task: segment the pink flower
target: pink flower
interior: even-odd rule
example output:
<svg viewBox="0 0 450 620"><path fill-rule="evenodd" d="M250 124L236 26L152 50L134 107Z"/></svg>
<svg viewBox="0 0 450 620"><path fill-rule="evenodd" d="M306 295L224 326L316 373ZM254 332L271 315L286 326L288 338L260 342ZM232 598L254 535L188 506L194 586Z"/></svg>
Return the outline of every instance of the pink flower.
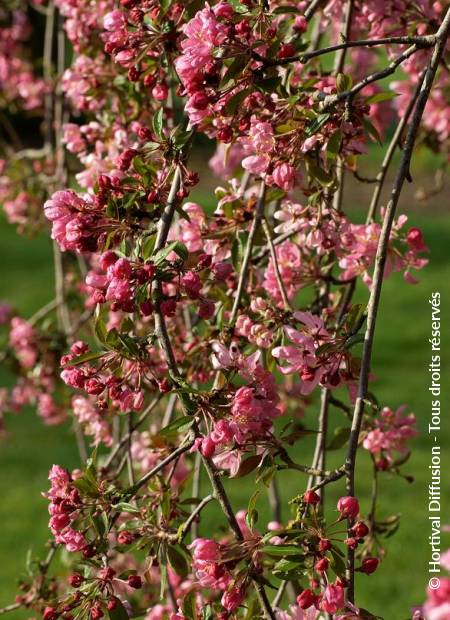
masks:
<svg viewBox="0 0 450 620"><path fill-rule="evenodd" d="M254 115L251 120L251 125L248 135L239 139L244 151L248 156L243 159L242 164L243 168L254 174L263 174L267 169L270 162L270 154L275 145L275 141L271 124L265 121L259 121Z"/></svg>
<svg viewBox="0 0 450 620"><path fill-rule="evenodd" d="M345 603L344 590L342 586L330 584L325 588L320 604L320 608L327 613L333 614L343 607Z"/></svg>
<svg viewBox="0 0 450 620"><path fill-rule="evenodd" d="M218 21L214 13L208 6L202 10L197 12L194 18L189 21L183 28L183 32L186 38L181 43L182 54L175 61L175 67L183 83L188 90L194 82L197 76L209 62L214 60L213 52L216 47L220 46L226 37L226 26Z"/></svg>
<svg viewBox="0 0 450 620"><path fill-rule="evenodd" d="M119 10L113 10L105 15L103 18L103 24L105 29L109 31L113 31L118 30L126 26L126 22L127 22L125 13Z"/></svg>
<svg viewBox="0 0 450 620"><path fill-rule="evenodd" d="M281 163L276 165L273 171L272 176L273 182L279 187L285 191L289 191L294 187L295 179L295 169L289 164L285 163Z"/></svg>
<svg viewBox="0 0 450 620"><path fill-rule="evenodd" d="M87 542L82 533L76 531L69 527L58 537L57 542L61 542L65 544L67 551L72 552L77 552L82 550L87 546Z"/></svg>
<svg viewBox="0 0 450 620"><path fill-rule="evenodd" d="M189 271L182 277L181 282L185 289L186 293L190 299L198 299L202 288L202 283L198 274L192 271Z"/></svg>
<svg viewBox="0 0 450 620"><path fill-rule="evenodd" d="M224 593L221 600L222 605L227 611L231 612L237 609L242 603L244 599L245 595L245 590L238 588L234 587Z"/></svg>

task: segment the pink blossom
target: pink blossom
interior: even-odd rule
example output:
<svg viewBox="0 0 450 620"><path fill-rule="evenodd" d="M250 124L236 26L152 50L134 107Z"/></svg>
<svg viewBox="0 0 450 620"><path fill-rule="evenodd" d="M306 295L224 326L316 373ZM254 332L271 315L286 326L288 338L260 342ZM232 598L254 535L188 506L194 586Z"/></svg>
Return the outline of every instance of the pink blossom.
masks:
<svg viewBox="0 0 450 620"><path fill-rule="evenodd" d="M343 587L338 585L328 584L323 593L320 605L320 608L324 611L328 613L333 614L343 607L345 602L344 591Z"/></svg>
<svg viewBox="0 0 450 620"><path fill-rule="evenodd" d="M272 173L272 178L274 183L279 187L285 191L289 191L294 187L295 179L295 169L289 164L285 163L281 163L276 165Z"/></svg>

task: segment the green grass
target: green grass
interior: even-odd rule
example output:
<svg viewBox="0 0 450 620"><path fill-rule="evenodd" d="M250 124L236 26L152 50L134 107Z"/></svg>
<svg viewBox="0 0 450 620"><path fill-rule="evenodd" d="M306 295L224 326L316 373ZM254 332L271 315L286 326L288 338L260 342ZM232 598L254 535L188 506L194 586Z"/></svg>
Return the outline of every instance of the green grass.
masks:
<svg viewBox="0 0 450 620"><path fill-rule="evenodd" d="M448 240L450 236L450 220L445 217L422 212L411 216L410 224L422 227L428 244L432 250L430 266L420 274L420 285L408 286L397 273L385 282L375 343L373 371L377 378L372 385L382 403L395 407L406 401L418 417L421 434L414 442L413 456L403 470L416 478L411 486L401 479L382 475L380 517L401 512L403 516L399 532L388 541L386 559L381 569L371 577L358 578L358 602L388 620L401 620L408 617L411 606L423 600L427 574L428 548L427 493L430 444L426 431L431 399L427 390L428 377L430 316L428 299L432 291L441 290L444 318L448 313L450 303L446 279L449 275L448 262ZM9 415L7 419L8 434L2 441L0 449L0 522L2 526L0 543L0 607L14 600L16 578L23 568L27 550L32 544L36 553L47 536L47 502L39 495L47 486L47 471L54 461L71 468L76 464L75 448L67 427L56 428L43 426L32 410L16 415ZM20 312L27 317L52 297L53 281L51 262L51 246L45 237L28 240L16 237L12 228L0 222L0 242L2 249L0 298L11 300ZM358 491L364 512L368 507L370 464L366 455L360 455L358 462ZM235 509L245 507L254 487L244 479L228 484ZM283 473L281 486L284 498L288 498L302 490L305 479L300 473ZM298 443L296 459L307 464L311 455L311 440ZM216 525L222 518L212 505L205 514L209 523ZM441 441L444 451L450 440L444 409ZM449 375L449 359L444 345L442 376ZM327 492L333 501L344 489L338 483ZM332 410L333 423L341 423L340 413ZM262 525L270 518L263 507L260 518ZM444 458L443 471L448 471L448 451ZM448 510L448 488L442 515ZM361 300L367 299L367 291L359 290ZM315 411L311 411L307 419L312 424ZM337 465L342 457L341 453L333 457ZM2 373L1 380L8 381L7 373Z"/></svg>

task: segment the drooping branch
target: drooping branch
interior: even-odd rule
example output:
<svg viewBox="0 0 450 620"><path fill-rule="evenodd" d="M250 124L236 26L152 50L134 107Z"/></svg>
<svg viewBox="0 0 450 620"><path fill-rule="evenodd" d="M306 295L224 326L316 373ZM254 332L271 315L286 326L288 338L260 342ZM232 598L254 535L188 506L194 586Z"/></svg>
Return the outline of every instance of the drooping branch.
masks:
<svg viewBox="0 0 450 620"><path fill-rule="evenodd" d="M369 377L375 331L389 242L392 226L401 192L405 181L409 175L410 164L416 139L420 126L422 117L446 44L450 29L450 9L449 9L435 37L436 42L432 56L426 70L425 75L411 122L407 135L401 163L392 190L391 197L386 209L376 255L372 287L367 309L367 324L364 342L358 392L354 410L346 462L347 490L348 495L354 495L355 487L355 470L357 451L365 401L367 398ZM354 601L354 553L350 548L348 552L347 577L349 582L348 597L350 601Z"/></svg>

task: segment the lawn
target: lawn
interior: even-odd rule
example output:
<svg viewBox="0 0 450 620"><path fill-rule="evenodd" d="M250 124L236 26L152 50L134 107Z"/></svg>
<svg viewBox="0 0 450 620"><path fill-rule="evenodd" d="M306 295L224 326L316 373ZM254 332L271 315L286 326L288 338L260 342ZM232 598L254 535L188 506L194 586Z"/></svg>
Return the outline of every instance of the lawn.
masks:
<svg viewBox="0 0 450 620"><path fill-rule="evenodd" d="M413 455L404 472L415 476L414 485L398 478L382 477L382 517L401 512L403 517L398 533L388 541L386 558L382 568L372 576L358 578L359 603L388 620L403 620L410 617L410 607L423 599L427 576L428 546L427 491L431 443L426 433L430 409L427 368L430 356L430 313L428 300L432 291L440 290L442 297L443 317L447 316L450 304L447 280L449 274L448 245L450 237L450 218L439 214L446 198L441 196L430 211L425 208L411 212L410 223L423 229L426 240L432 251L430 266L420 274L420 284L413 286L404 283L400 275L395 274L385 283L376 338L373 369L377 381L373 384L381 403L394 407L406 402L418 417L421 434L414 442ZM53 462L70 468L78 463L68 427L44 427L31 410L16 416L7 416L8 435L2 440L0 451L0 521L3 527L0 542L0 607L14 600L16 578L24 566L26 553L30 546L37 552L47 536L47 518L46 503L40 493L47 488L46 473ZM30 240L16 237L13 228L0 221L0 241L2 252L0 298L11 300L23 315L29 316L52 297L53 281L50 244L45 236ZM369 477L369 460L363 455L358 462L358 491L364 512L368 507ZM240 481L228 485L236 508L245 507L251 492L249 484ZM288 498L301 490L305 480L301 474L289 473L282 479L283 496ZM297 462L308 463L311 453L310 442L298 443ZM450 432L443 411L442 447L449 446ZM220 517L212 505L205 514L211 523ZM450 369L448 355L444 347L443 378ZM449 496L447 487L442 515L448 514ZM328 496L336 497L343 487L335 484ZM448 451L446 451L442 471L448 471ZM341 421L339 412L332 410L332 416L336 423ZM270 516L261 509L260 521L264 523ZM367 291L361 289L358 294L363 302L367 297ZM412 195L409 191L403 203L412 203ZM357 195L352 193L353 207L358 208ZM2 372L1 381L8 381L7 373ZM448 402L447 394L443 394L442 403ZM343 457L339 453L335 464ZM311 415L307 422L313 424Z"/></svg>

